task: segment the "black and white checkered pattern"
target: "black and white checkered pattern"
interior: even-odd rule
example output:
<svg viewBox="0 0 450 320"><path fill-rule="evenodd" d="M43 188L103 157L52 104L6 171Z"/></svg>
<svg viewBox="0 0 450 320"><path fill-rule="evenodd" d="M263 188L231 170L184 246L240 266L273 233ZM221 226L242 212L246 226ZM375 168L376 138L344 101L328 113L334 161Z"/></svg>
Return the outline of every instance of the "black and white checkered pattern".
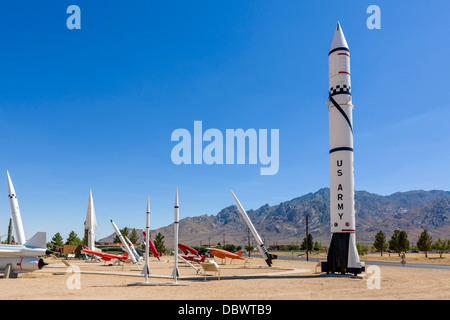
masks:
<svg viewBox="0 0 450 320"><path fill-rule="evenodd" d="M329 96L333 96L339 94L347 94L351 95L351 87L346 85L336 85L336 87L331 87L329 91Z"/></svg>

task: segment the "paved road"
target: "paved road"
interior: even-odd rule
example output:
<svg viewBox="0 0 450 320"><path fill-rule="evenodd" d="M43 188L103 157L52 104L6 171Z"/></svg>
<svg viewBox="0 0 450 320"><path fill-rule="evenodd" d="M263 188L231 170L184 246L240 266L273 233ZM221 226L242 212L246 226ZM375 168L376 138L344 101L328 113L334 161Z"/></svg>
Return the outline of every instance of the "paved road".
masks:
<svg viewBox="0 0 450 320"><path fill-rule="evenodd" d="M368 265L388 266L399 267L422 268L435 269L439 269L450 270L450 265L434 264L408 263L407 258L404 266L399 262L372 261L370 260L362 260ZM293 260L306 261L306 257L304 256L299 257L294 255L294 257L286 256L278 256L278 259L285 260ZM325 261L327 259L314 257L314 255L309 256L309 261L317 262L321 261Z"/></svg>

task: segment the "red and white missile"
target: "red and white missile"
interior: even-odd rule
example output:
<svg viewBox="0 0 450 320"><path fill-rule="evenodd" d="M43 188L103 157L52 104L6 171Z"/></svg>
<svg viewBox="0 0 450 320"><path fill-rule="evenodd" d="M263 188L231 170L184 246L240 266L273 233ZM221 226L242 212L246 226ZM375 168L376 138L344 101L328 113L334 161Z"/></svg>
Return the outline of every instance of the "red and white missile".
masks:
<svg viewBox="0 0 450 320"><path fill-rule="evenodd" d="M16 194L15 190L13 185L8 170L7 175L8 193L12 216L15 230L16 234L16 241L19 245L23 245L26 241L25 235L23 227L21 215Z"/></svg>
<svg viewBox="0 0 450 320"><path fill-rule="evenodd" d="M327 102L329 114L330 180L330 210L332 239L326 265L326 272L360 273L364 266L360 261L356 247L355 230L354 182L353 149L353 121L352 114L353 108L351 90L350 57L350 51L341 27L338 21L329 53L329 98Z"/></svg>

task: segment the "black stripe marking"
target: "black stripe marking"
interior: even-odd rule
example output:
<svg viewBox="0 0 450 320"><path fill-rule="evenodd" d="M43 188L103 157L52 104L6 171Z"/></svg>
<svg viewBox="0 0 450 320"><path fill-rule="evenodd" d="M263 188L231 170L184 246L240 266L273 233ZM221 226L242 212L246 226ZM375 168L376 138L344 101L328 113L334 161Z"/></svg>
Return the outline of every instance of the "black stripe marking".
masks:
<svg viewBox="0 0 450 320"><path fill-rule="evenodd" d="M349 48L343 47L338 47L334 49L329 52L329 55L334 52L337 51L343 50L349 52Z"/></svg>
<svg viewBox="0 0 450 320"><path fill-rule="evenodd" d="M329 152L330 154L334 152L341 151L349 151L353 152L353 148L349 147L340 147L332 149Z"/></svg>
<svg viewBox="0 0 450 320"><path fill-rule="evenodd" d="M349 126L352 133L353 133L352 126L350 119L349 119L344 111L339 105L332 97L333 96L329 96L330 101L333 103L333 104L343 116L347 122Z"/></svg>

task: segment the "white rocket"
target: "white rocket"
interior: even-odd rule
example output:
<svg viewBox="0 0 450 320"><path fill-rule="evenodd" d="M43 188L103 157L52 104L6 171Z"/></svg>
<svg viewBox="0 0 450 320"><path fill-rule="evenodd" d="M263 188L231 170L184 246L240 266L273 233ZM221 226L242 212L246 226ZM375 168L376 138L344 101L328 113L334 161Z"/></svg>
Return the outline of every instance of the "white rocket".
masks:
<svg viewBox="0 0 450 320"><path fill-rule="evenodd" d="M338 22L329 53L329 99L326 103L329 107L330 183L330 210L332 238L326 265L326 272L360 273L364 266L360 261L356 247L355 232L354 178L353 153L353 133L351 84L350 71L350 51L340 25Z"/></svg>
<svg viewBox="0 0 450 320"><path fill-rule="evenodd" d="M129 256L134 264L137 264L137 261L133 253L129 247L126 240L124 238L120 231L112 219L110 219L111 222L116 234L119 238L126 251L127 251Z"/></svg>
<svg viewBox="0 0 450 320"><path fill-rule="evenodd" d="M248 216L246 212L232 190L230 190L238 208L238 210L241 214L242 217L251 231L258 245L257 247L261 254L264 260L265 260L269 267L271 267L272 263L272 259L276 259L277 257L278 256L269 254L262 240Z"/></svg>
<svg viewBox="0 0 450 320"><path fill-rule="evenodd" d="M7 179L8 189L9 201L15 230L16 234L16 244L23 245L26 241L25 235L23 227L21 215L15 190L13 185L8 170L7 173Z"/></svg>
<svg viewBox="0 0 450 320"><path fill-rule="evenodd" d="M176 187L176 193L174 209L174 269L172 273L172 277L174 278L174 283L177 283L177 278L179 277L178 262L178 241L179 221L179 207L178 194L178 190Z"/></svg>
<svg viewBox="0 0 450 320"><path fill-rule="evenodd" d="M97 228L97 223L94 206L92 194L92 193L91 189L89 195L87 212L85 224L85 229L89 230L88 231L87 234L88 248L92 250L97 250L95 247L95 230L93 230Z"/></svg>
<svg viewBox="0 0 450 320"><path fill-rule="evenodd" d="M149 264L149 242L150 232L149 228L150 220L150 208L149 197L147 202L146 219L146 226L145 247L145 254L144 259L145 257L145 262L144 266L142 270L142 273L145 277L145 283L149 282L148 281L148 275L151 274L151 270Z"/></svg>
<svg viewBox="0 0 450 320"><path fill-rule="evenodd" d="M47 265L40 256L52 254L52 251L46 249L46 232L38 232L27 241L25 236L17 198L8 170L7 172L7 176L8 192L14 226L16 233L16 245L5 244L5 245L0 244L0 273L5 273L4 277L17 277L20 273L30 272L41 269L46 265Z"/></svg>

